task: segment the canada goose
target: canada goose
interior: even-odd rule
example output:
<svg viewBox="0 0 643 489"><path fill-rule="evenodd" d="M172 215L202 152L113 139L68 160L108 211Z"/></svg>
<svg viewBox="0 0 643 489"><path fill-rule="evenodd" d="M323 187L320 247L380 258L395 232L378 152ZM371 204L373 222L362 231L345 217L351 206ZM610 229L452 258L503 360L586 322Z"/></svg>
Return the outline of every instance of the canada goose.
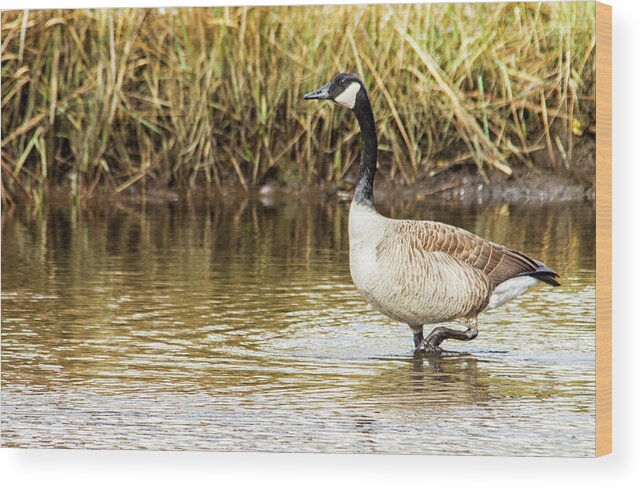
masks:
<svg viewBox="0 0 643 489"><path fill-rule="evenodd" d="M375 121L366 87L360 78L353 74L341 73L321 88L305 95L305 99L328 99L352 110L357 118L361 132L361 153L356 186L349 216L350 268L352 279L359 291L372 306L392 319L408 324L413 332L416 351L435 352L440 350L439 346L445 339L472 340L478 335L478 315L482 312L499 306L511 300L539 282L559 286L557 273L540 262L521 253L484 239L465 230L438 222L390 219L379 214L373 204L373 186L377 161L377 137ZM466 331L439 326L424 339L422 326L454 321L462 323L467 327Z"/></svg>

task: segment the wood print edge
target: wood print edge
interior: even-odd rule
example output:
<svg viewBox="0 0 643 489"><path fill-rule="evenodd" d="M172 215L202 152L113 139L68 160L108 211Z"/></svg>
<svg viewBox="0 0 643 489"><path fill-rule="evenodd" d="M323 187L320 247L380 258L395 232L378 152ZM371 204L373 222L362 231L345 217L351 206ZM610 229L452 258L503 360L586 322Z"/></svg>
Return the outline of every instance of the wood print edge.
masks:
<svg viewBox="0 0 643 489"><path fill-rule="evenodd" d="M612 354L611 350L612 330L612 268L611 237L612 229L612 136L611 132L612 114L612 11L611 6L596 2L596 109L597 117L596 128L596 309L596 442L595 453L598 457L612 452Z"/></svg>

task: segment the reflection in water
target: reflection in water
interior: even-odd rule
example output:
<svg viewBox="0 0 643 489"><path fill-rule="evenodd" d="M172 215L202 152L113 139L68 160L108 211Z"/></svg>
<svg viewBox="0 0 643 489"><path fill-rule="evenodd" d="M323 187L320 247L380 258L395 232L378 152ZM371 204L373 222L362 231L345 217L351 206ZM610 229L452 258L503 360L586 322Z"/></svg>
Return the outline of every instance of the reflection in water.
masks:
<svg viewBox="0 0 643 489"><path fill-rule="evenodd" d="M538 288L501 308L481 316L480 336L471 343L446 342L449 353L437 358L413 356L409 329L374 312L357 294L348 272L347 204L231 202L197 199L184 203L94 205L86 208L52 205L41 212L22 207L2 216L2 429L4 446L61 446L65 447L438 453L592 455L594 444L594 210L587 206L511 207L434 207L416 204L379 205L384 215L442 220L525 251L556 269L564 279L562 288Z"/></svg>

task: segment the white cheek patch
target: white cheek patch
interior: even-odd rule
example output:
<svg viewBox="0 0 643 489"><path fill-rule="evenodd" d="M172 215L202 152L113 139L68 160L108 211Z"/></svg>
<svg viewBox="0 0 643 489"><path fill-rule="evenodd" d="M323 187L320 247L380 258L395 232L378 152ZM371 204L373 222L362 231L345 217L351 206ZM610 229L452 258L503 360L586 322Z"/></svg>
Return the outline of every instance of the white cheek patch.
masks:
<svg viewBox="0 0 643 489"><path fill-rule="evenodd" d="M352 82L341 94L334 99L338 103L350 109L354 109L357 94L362 86L357 82Z"/></svg>

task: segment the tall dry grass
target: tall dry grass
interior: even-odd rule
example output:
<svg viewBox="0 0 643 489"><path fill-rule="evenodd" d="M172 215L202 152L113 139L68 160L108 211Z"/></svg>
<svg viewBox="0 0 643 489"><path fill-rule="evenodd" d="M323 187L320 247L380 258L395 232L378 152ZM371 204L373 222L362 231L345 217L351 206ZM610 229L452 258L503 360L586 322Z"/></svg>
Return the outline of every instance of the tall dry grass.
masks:
<svg viewBox="0 0 643 489"><path fill-rule="evenodd" d="M408 184L432 171L467 160L475 162L482 176L497 171L510 175L516 165L534 165L533 151L547 149L549 169L556 170L557 153L565 153L564 162L573 164L573 134L592 124L595 80L595 20L593 3L558 3L273 7L143 10L57 10L2 13L2 190L5 198L22 194L39 201L48 184L66 184L74 196L89 195L98 187L117 192L153 185L192 185L202 181L218 188L233 182L248 190L270 174L291 185L342 181L359 154L356 122L343 110L302 101L303 94L326 82L337 71L354 71L364 78L369 86L380 133L381 171ZM551 135L554 123L563 128L563 137Z"/></svg>

